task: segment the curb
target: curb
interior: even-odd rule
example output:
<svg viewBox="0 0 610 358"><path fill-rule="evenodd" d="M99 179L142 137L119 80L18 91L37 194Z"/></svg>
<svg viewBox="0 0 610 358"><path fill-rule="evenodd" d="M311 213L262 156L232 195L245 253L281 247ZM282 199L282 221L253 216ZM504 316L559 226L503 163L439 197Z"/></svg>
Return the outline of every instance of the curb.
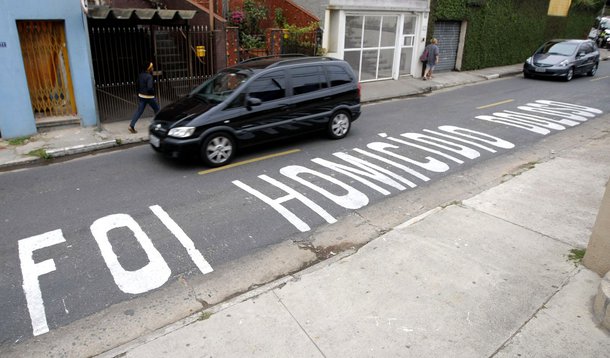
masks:
<svg viewBox="0 0 610 358"><path fill-rule="evenodd" d="M377 98L361 99L361 105L378 103L393 100L398 100L432 93L432 92L454 87L482 82L486 80L490 80L507 77L510 77L522 74L522 69L517 70L512 70L500 73L484 74L475 75L482 80L476 80L451 83L443 83L433 84L426 87L423 87L419 90L408 93L397 95L390 97Z"/></svg>
<svg viewBox="0 0 610 358"><path fill-rule="evenodd" d="M43 159L36 157L25 157L27 158L22 158L3 163L0 163L0 171L3 170L28 166L43 161Z"/></svg>
<svg viewBox="0 0 610 358"><path fill-rule="evenodd" d="M53 149L44 149L47 156L48 157L44 158L33 156L26 156L6 162L0 162L0 171L6 171L35 165L42 164L51 159L80 155L94 152L106 149L115 148L143 143L148 143L148 137L124 139L116 137L117 138L106 140L102 142L93 143Z"/></svg>
<svg viewBox="0 0 610 358"><path fill-rule="evenodd" d="M200 310L184 318L172 323L149 332L137 338L119 345L108 350L94 355L98 358L112 358L123 357L136 348L146 344L175 331L179 330L208 318L202 318L202 314L207 313L211 315L217 314L229 308L284 286L290 282L299 281L303 276L321 269L337 262L356 253L358 250L348 250L293 273L289 273L262 285L221 302Z"/></svg>
<svg viewBox="0 0 610 358"><path fill-rule="evenodd" d="M110 148L119 145L116 139L101 142L74 146L62 148L45 150L47 154L52 158L62 157L65 156L79 154L104 149Z"/></svg>

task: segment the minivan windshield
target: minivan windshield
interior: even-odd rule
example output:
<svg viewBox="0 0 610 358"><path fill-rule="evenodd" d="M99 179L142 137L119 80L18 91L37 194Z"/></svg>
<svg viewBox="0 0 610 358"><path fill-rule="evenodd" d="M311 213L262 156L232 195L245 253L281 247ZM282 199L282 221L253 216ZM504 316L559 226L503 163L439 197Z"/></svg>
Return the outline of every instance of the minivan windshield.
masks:
<svg viewBox="0 0 610 358"><path fill-rule="evenodd" d="M227 69L220 72L216 75L191 92L190 95L210 103L219 103L229 96L249 78L252 74L251 70L243 69Z"/></svg>
<svg viewBox="0 0 610 358"><path fill-rule="evenodd" d="M548 42L541 47L537 52L539 54L557 55L568 56L572 55L576 51L578 44L574 43L562 42Z"/></svg>

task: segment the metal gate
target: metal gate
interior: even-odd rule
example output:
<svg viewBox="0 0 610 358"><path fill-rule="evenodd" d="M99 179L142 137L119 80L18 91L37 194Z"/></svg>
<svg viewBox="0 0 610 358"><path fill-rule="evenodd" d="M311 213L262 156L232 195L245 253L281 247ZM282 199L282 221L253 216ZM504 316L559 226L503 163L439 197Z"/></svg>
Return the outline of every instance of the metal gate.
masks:
<svg viewBox="0 0 610 358"><path fill-rule="evenodd" d="M435 22L434 37L438 39L440 51L440 61L435 68L436 72L455 70L460 36L461 23L456 21L444 21L442 22Z"/></svg>
<svg viewBox="0 0 610 358"><path fill-rule="evenodd" d="M71 75L65 37L64 23L60 21L17 21L17 25L31 103L37 123L48 117L76 115L76 107L73 92Z"/></svg>
<svg viewBox="0 0 610 358"><path fill-rule="evenodd" d="M133 25L131 26L92 26L89 31L99 113L101 122L109 122L129 119L137 107L137 75L152 61L155 66L154 78L159 104L163 106L183 96L214 73L214 33L206 30L203 26L177 26ZM148 108L143 116L153 116L152 110Z"/></svg>

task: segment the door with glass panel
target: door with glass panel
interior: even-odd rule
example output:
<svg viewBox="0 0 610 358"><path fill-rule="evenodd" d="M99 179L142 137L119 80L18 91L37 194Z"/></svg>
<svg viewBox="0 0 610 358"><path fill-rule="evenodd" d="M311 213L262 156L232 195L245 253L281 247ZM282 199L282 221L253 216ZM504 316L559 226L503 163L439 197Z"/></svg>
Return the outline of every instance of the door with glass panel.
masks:
<svg viewBox="0 0 610 358"><path fill-rule="evenodd" d="M392 77L395 53L396 49L397 27L399 15L362 15L354 14L346 16L345 40L344 45L344 58L352 67L358 75L360 82L375 80L386 79L391 79Z"/></svg>
<svg viewBox="0 0 610 358"><path fill-rule="evenodd" d="M417 17L413 15L403 15L403 29L402 36L400 44L400 58L399 75L402 76L411 75L412 59L414 58L413 53L415 41L416 21Z"/></svg>

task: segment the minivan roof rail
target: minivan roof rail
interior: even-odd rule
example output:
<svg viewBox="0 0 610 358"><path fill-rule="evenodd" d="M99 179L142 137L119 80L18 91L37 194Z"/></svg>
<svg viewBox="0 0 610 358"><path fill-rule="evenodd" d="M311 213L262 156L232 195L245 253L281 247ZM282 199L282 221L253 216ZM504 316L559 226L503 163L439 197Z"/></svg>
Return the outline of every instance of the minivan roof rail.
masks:
<svg viewBox="0 0 610 358"><path fill-rule="evenodd" d="M270 64L267 68L277 67L285 65L290 65L294 64L311 62L318 61L333 61L336 59L328 57L311 56L307 56L305 57L301 57L287 58L287 59Z"/></svg>
<svg viewBox="0 0 610 358"><path fill-rule="evenodd" d="M239 64L241 64L259 60L277 58L293 58L298 57L300 58L304 57L308 57L307 55L296 53L292 53L294 54L289 54L269 55L265 56L255 57L239 62Z"/></svg>

